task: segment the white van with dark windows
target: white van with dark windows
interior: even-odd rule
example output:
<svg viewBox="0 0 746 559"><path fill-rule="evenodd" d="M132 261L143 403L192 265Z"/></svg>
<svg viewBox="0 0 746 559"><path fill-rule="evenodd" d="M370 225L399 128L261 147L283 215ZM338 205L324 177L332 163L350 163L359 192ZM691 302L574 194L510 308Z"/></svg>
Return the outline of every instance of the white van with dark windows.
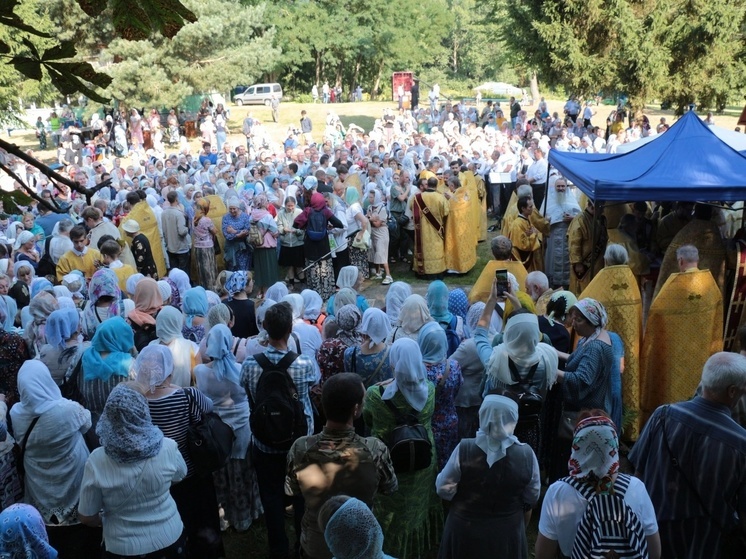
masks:
<svg viewBox="0 0 746 559"><path fill-rule="evenodd" d="M247 88L242 92L235 95L233 99L234 103L239 106L246 105L254 105L263 104L269 107L273 93L278 100L282 100L283 93L280 84L276 83L253 84Z"/></svg>

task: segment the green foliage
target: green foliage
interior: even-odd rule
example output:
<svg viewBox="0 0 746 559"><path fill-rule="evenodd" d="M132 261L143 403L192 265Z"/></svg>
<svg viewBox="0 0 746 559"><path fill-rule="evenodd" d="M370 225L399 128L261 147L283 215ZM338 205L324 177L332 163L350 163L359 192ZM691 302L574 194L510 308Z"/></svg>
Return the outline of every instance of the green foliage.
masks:
<svg viewBox="0 0 746 559"><path fill-rule="evenodd" d="M507 47L527 68L538 68L540 79L553 86L560 86L577 95L590 96L602 91L621 91L629 95L633 107L641 108L647 100L656 97L672 102L680 112L690 102L697 102L702 106L723 106L745 85L743 28L746 21L746 0L555 0L490 0L496 12L504 12L506 17L502 19L502 36Z"/></svg>
<svg viewBox="0 0 746 559"><path fill-rule="evenodd" d="M50 84L60 93L67 95L81 93L93 100L103 103L109 100L99 93L111 83L111 76L96 70L90 62L79 57L73 38L60 39L57 33L57 26L52 23L49 4L56 4L39 0L4 0L0 6L0 57L6 58L13 71L9 72L7 67L0 70L0 104L10 107L8 113L0 118L5 121L23 109L13 98L17 95L17 82L29 80L44 85ZM145 39L157 34L163 37L174 37L186 22L196 21L194 13L177 0L78 0L77 8L89 17L99 17L108 10L115 34L131 39ZM46 87L35 91L27 85L22 88L31 93L35 100L48 101L50 96ZM16 85L15 95L7 90ZM95 21L87 21L90 27L96 27ZM66 14L62 11L60 19L64 21Z"/></svg>
<svg viewBox="0 0 746 559"><path fill-rule="evenodd" d="M198 20L183 27L172 38L154 37L147 40L132 41L121 38L114 39L99 56L99 62L113 79L107 91L114 100L138 107L177 107L189 94L213 91L227 93L235 85L252 83L271 69L280 52L273 46L274 32L265 25L265 8L263 4L254 7L242 5L234 0L213 0L209 4L198 0L184 0L197 16Z"/></svg>

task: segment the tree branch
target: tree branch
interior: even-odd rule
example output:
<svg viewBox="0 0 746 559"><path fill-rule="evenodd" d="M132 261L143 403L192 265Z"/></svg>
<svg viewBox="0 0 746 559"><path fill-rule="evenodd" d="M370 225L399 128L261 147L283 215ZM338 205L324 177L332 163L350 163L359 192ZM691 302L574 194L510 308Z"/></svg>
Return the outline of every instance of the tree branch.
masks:
<svg viewBox="0 0 746 559"><path fill-rule="evenodd" d="M9 167L2 163L0 163L0 168L18 183L28 196L35 200L44 207L55 213L62 214L67 213L67 211L60 208L54 200L50 203L42 198L35 192L17 175Z"/></svg>
<svg viewBox="0 0 746 559"><path fill-rule="evenodd" d="M36 168L53 181L60 183L72 190L86 197L86 201L90 206L92 196L102 188L111 184L111 179L98 184L92 188L83 187L78 183L56 172L40 161L28 155L16 145L0 139L0 149L5 150L7 153L15 156ZM61 213L53 209L57 213Z"/></svg>

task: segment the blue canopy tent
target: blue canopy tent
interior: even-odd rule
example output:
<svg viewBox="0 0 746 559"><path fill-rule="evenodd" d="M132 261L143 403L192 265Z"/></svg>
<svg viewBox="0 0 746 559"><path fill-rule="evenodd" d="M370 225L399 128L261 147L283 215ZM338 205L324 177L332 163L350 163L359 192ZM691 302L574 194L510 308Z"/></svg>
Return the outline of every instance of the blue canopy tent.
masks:
<svg viewBox="0 0 746 559"><path fill-rule="evenodd" d="M746 200L746 157L718 138L694 112L690 111L683 116L666 132L656 139L630 152L613 154L584 154L550 150L548 161L591 199L607 201L711 201L732 202Z"/></svg>

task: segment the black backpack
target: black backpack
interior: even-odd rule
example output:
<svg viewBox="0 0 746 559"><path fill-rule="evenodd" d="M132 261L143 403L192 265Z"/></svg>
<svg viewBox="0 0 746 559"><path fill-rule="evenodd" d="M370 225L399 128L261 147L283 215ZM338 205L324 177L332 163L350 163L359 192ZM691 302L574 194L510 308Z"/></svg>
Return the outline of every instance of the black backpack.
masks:
<svg viewBox="0 0 746 559"><path fill-rule="evenodd" d="M313 241L320 241L328 237L327 226L328 222L322 210L311 209L308 219L306 229L306 233L309 239Z"/></svg>
<svg viewBox="0 0 746 559"><path fill-rule="evenodd" d="M503 389L501 394L512 399L518 404L519 412L519 421L530 419L538 419L541 413L543 402L543 398L538 389L532 385L532 381L535 375L539 363L532 365L525 379L521 379L514 362L508 357L508 363L512 379L516 384L511 385Z"/></svg>
<svg viewBox="0 0 746 559"><path fill-rule="evenodd" d="M263 370L258 380L255 394L248 394L251 407L250 418L251 431L258 441L267 446L279 450L289 450L293 442L298 438L308 434L308 427L303 404L300 399L297 389L287 370L299 355L293 352L289 352L275 365L262 353L253 356Z"/></svg>
<svg viewBox="0 0 746 559"><path fill-rule="evenodd" d="M403 413L389 400L384 400L385 405L391 410L395 418L396 426L391 432L385 441L389 449L390 457L396 473L405 473L424 469L430 466L432 462L432 446L426 428L420 423L417 412L411 407L409 412ZM379 385L379 390L383 395L383 387Z"/></svg>
<svg viewBox="0 0 746 559"><path fill-rule="evenodd" d="M56 276L56 266L52 260L50 248L52 237L51 235L45 242L45 250L38 264L37 268L36 275L40 277L49 276Z"/></svg>

